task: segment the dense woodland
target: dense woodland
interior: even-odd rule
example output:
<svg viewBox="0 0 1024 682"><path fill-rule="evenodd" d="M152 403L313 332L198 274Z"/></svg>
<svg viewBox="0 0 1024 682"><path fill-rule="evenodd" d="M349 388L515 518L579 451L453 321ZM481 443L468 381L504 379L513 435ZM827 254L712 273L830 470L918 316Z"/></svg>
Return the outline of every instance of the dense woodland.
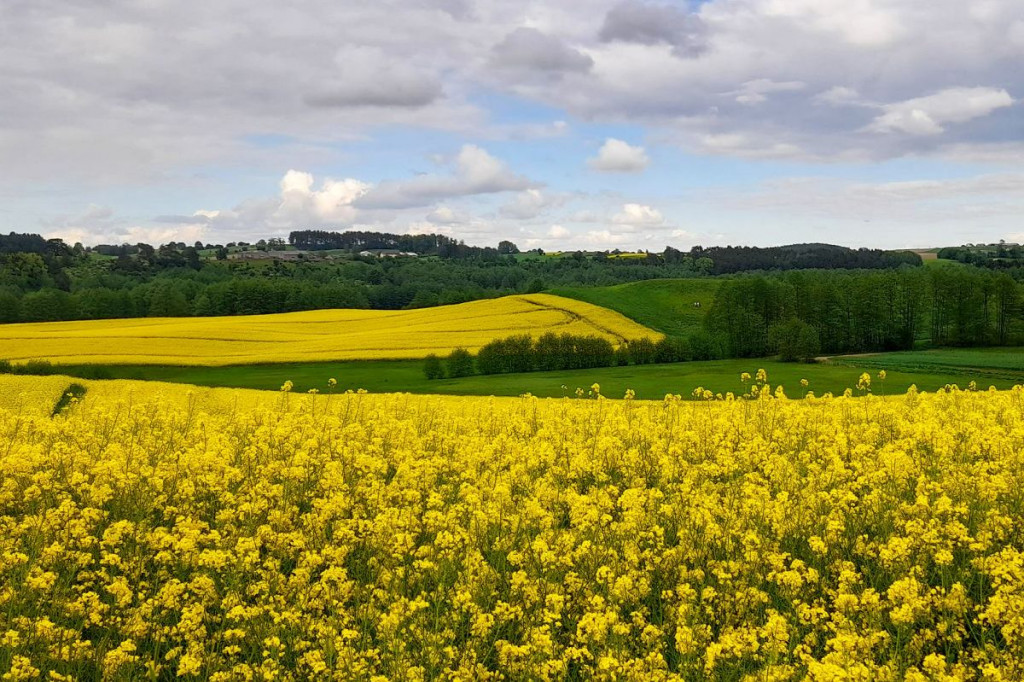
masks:
<svg viewBox="0 0 1024 682"><path fill-rule="evenodd" d="M756 357L778 352L805 357L823 354L912 349L919 340L926 339L933 345L964 346L1004 345L1024 342L1019 285L1006 274L971 268L947 267L890 270L881 272L805 271L773 276L746 276L724 281L706 318L706 328L727 357Z"/></svg>
<svg viewBox="0 0 1024 682"><path fill-rule="evenodd" d="M875 249L852 249L826 244L798 244L789 246L762 248L758 247L733 246L704 248L694 247L689 254L693 258L705 257L712 262L711 275L732 274L751 271L784 271L806 269L886 269L897 268L904 265L915 266L923 264L919 254L907 251L886 251Z"/></svg>

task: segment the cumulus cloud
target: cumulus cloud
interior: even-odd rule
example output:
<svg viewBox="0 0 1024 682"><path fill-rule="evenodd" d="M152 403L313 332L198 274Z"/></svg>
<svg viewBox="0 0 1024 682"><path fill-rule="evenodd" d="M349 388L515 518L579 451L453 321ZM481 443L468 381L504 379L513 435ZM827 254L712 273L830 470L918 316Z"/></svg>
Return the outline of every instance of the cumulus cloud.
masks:
<svg viewBox="0 0 1024 682"><path fill-rule="evenodd" d="M1005 89L984 87L968 88L949 88L927 96L919 97L883 106L884 113L875 118L869 128L878 132L900 132L915 135L936 135L945 131L945 124L963 123L973 119L986 116L998 109L1011 106L1015 101Z"/></svg>
<svg viewBox="0 0 1024 682"><path fill-rule="evenodd" d="M582 241L585 245L603 249L619 247L624 246L635 238L620 231L606 230L593 230L586 232L583 236Z"/></svg>
<svg viewBox="0 0 1024 682"><path fill-rule="evenodd" d="M344 229L359 225L366 216L353 204L371 189L372 184L351 178L341 179L325 178L318 183L312 173L291 169L284 174L278 184L279 191L276 196L249 198L228 209L202 209L185 216L159 216L152 221L163 226L150 228L154 234L181 241L192 241L198 235L225 241L236 239L253 239L262 236L284 236L292 230L309 228Z"/></svg>
<svg viewBox="0 0 1024 682"><path fill-rule="evenodd" d="M645 170L649 163L649 159L644 148L640 146L633 146L624 141L613 138L608 138L599 150L597 156L588 160L589 168L604 172L637 172Z"/></svg>
<svg viewBox="0 0 1024 682"><path fill-rule="evenodd" d="M565 43L561 38L548 35L534 28L520 27L508 34L501 42L494 46L492 54L492 63L499 68L547 72L586 72L593 66L592 58Z"/></svg>
<svg viewBox="0 0 1024 682"><path fill-rule="evenodd" d="M650 206L637 203L628 203L623 205L622 210L611 217L611 222L624 228L635 229L645 228L645 229L666 227L666 220L662 213Z"/></svg>
<svg viewBox="0 0 1024 682"><path fill-rule="evenodd" d="M427 223L437 226L441 226L462 225L470 222L472 218L468 213L442 205L429 212L426 216Z"/></svg>
<svg viewBox="0 0 1024 682"><path fill-rule="evenodd" d="M64 215L42 221L40 233L47 238L59 238L70 244L78 242L90 245L100 243L120 244L145 242L152 244L159 244L171 241L183 241L190 243L203 238L207 232L207 218L201 215L183 217L172 225L165 224L149 225L139 224L129 218L117 216L111 207L92 204L76 215Z"/></svg>
<svg viewBox="0 0 1024 682"><path fill-rule="evenodd" d="M549 193L535 188L531 188L518 193L511 201L500 207L499 212L503 217L524 220L536 218L548 209L559 206L565 203L566 197Z"/></svg>
<svg viewBox="0 0 1024 682"><path fill-rule="evenodd" d="M697 56L706 49L705 40L706 26L699 17L677 6L650 4L636 0L628 0L612 7L606 15L599 34L600 39L605 42L619 41L646 45L665 44L671 45L675 54L681 56Z"/></svg>
<svg viewBox="0 0 1024 682"><path fill-rule="evenodd" d="M424 147L406 144L413 136L432 152L437 139L474 142L562 137L557 146L582 159L584 136L565 136L567 120L638 127L650 154L654 144L676 146L700 155L860 164L909 157L1019 166L1024 86L1024 4L1016 0L932 0L718 0L700 3L628 0L520 4L487 0L392 0L376 2L225 0L196 8L173 2L67 2L3 4L0 65L0 195L12 230L91 201L103 206L133 196L134 206L116 205L118 227L134 226L147 205L167 206L167 199L193 187L204 205L229 205L238 199L224 196L243 179L270 183L287 168L332 168L339 178L370 171L392 178L351 199L361 186L297 182L290 202L277 195L245 201L214 216L193 215L191 204L159 210L182 214L151 222L160 230L177 224L222 231L284 230L294 220L336 221L331 225L400 224L413 209L419 222L438 203L460 211L460 197L476 197L504 228L543 215L523 192L541 185L500 166L476 173L459 163L410 179L402 169L422 158ZM598 199L572 209L593 216L591 228L610 224ZM43 205L32 190L56 186L62 202ZM585 173L574 190L599 191L595 177ZM85 221L100 235L111 226ZM521 193L512 198L486 196L507 191Z"/></svg>
<svg viewBox="0 0 1024 682"><path fill-rule="evenodd" d="M806 32L823 34L839 38L854 46L868 48L886 46L905 36L908 29L896 3L884 3L871 0L770 0L762 4L765 17L791 20L795 28Z"/></svg>
<svg viewBox="0 0 1024 682"><path fill-rule="evenodd" d="M319 189L314 189L314 177L309 173L289 169L280 182L281 200L274 217L283 222L309 219L332 224L344 224L354 222L357 214L353 203L369 191L370 185L355 179L335 180L327 177Z"/></svg>
<svg viewBox="0 0 1024 682"><path fill-rule="evenodd" d="M464 145L457 156L451 173L446 175L426 174L407 180L392 180L382 182L358 198L353 204L358 208L403 208L428 205L447 198L482 194L494 194L508 191L523 190L538 186L535 182L510 170L506 164L476 145Z"/></svg>

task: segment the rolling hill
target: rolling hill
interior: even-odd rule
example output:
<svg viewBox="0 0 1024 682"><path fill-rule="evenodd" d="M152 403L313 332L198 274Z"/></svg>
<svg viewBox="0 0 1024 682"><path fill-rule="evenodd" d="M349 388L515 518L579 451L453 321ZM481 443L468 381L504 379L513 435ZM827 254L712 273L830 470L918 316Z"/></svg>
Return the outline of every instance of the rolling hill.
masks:
<svg viewBox="0 0 1024 682"><path fill-rule="evenodd" d="M620 313L576 300L545 294L511 296L442 307L395 311L363 310L324 310L265 315L199 318L155 318L16 324L0 326L0 358L15 362L43 360L68 364L160 364L202 366L217 366L262 363L368 359L412 359L461 347L474 351L493 339L522 333L538 336L546 332L601 336L616 344L624 340L642 337L660 338L660 334L635 322Z"/></svg>
<svg viewBox="0 0 1024 682"><path fill-rule="evenodd" d="M580 287L552 289L551 293L561 296L575 299L613 310L645 326L670 336L686 336L700 329L706 312L710 307L722 280L717 279L667 279L649 280L605 287L584 288Z"/></svg>

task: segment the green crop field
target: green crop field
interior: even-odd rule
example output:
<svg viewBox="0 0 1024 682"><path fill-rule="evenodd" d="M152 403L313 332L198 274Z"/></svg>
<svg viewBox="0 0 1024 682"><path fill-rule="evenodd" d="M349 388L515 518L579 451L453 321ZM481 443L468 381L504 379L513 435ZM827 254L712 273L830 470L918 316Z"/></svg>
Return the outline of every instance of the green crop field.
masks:
<svg viewBox="0 0 1024 682"><path fill-rule="evenodd" d="M478 376L430 381L425 379L421 361L360 361L317 363L291 363L217 367L140 366L60 366L60 373L88 378L114 378L152 380L201 385L275 390L290 379L297 391L326 390L328 378L337 378L339 390L362 388L372 392L396 392L512 396L528 393L545 397L569 395L596 382L607 397L620 397L630 388L642 399L660 399L669 393L687 396L698 385L716 392L744 391L739 374L765 368L773 385L782 384L788 396L802 396L801 378L809 381L808 389L819 395L826 392L839 393L856 385L858 376L867 370L874 378L882 368L888 373L885 382L874 381L875 393L904 393L913 383L921 390L933 391L948 384L967 385L973 378L983 389L991 385L1003 389L1024 383L1024 365L1016 370L1003 365L996 376L983 367L975 369L953 364L914 367L897 357L890 363L878 356L839 358L828 363L796 364L764 359L743 359L546 372Z"/></svg>
<svg viewBox="0 0 1024 682"><path fill-rule="evenodd" d="M646 326L671 336L686 336L700 329L706 312L710 307L722 280L717 279L658 279L597 288L571 287L552 289L551 293L580 300L614 310Z"/></svg>
<svg viewBox="0 0 1024 682"><path fill-rule="evenodd" d="M1024 375L1024 348L1014 347L951 349L947 348L917 351L904 351L853 356L838 356L827 361L834 366L848 366L889 369L908 372L929 372L952 373L973 378L980 383L987 378L1001 378L1016 379Z"/></svg>

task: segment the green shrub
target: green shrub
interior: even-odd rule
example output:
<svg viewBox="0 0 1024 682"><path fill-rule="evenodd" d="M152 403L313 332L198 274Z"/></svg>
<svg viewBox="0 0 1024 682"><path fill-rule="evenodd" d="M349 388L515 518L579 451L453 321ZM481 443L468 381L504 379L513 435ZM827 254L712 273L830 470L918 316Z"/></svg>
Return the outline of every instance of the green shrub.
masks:
<svg viewBox="0 0 1024 682"><path fill-rule="evenodd" d="M443 379L445 376L445 372L440 358L434 354L430 354L425 358L424 371L425 377L429 380L434 380Z"/></svg>
<svg viewBox="0 0 1024 682"><path fill-rule="evenodd" d="M447 376L451 378L458 378L472 375L475 373L473 357L465 348L457 348L450 353L447 359Z"/></svg>

